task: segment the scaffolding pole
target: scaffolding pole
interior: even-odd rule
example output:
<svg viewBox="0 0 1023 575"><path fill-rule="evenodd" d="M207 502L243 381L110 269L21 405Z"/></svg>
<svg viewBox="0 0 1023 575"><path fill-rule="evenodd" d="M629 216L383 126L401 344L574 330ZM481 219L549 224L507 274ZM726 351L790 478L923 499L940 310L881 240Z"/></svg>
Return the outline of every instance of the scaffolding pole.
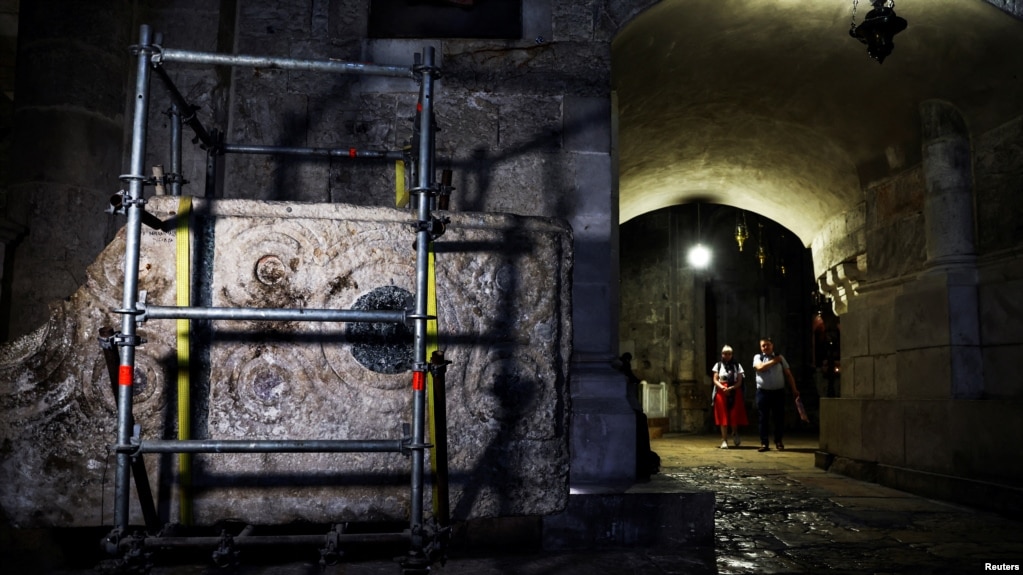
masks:
<svg viewBox="0 0 1023 575"><path fill-rule="evenodd" d="M417 62L416 71L420 84L419 100L417 104L418 134L418 159L417 186L411 191L417 194L416 271L416 287L414 311L410 317L414 320L414 349L412 387L413 398L412 461L410 530L412 539L409 553L402 565L406 574L427 573L430 561L426 548L427 544L424 526L424 496L425 452L428 447L425 437L426 421L426 379L429 366L427 360L427 323L432 318L428 315L429 259L430 244L433 240L431 233L435 229L430 209L431 199L436 196L432 174L432 132L434 65L434 51L429 46L424 52L421 64Z"/></svg>
<svg viewBox="0 0 1023 575"><path fill-rule="evenodd" d="M143 25L140 30L139 44L136 48L137 63L136 68L135 100L130 172L120 178L128 184L124 199L127 218L125 237L124 281L121 309L115 311L121 315L121 333L115 337L119 355L117 406L118 410L117 443L128 444L133 434L132 402L134 389L135 349L140 342L136 330L141 228L144 209L143 189L145 148L149 102L150 60L153 52L150 27ZM129 525L129 487L131 463L131 455L118 452L116 460L115 483L115 530L120 534L126 533Z"/></svg>

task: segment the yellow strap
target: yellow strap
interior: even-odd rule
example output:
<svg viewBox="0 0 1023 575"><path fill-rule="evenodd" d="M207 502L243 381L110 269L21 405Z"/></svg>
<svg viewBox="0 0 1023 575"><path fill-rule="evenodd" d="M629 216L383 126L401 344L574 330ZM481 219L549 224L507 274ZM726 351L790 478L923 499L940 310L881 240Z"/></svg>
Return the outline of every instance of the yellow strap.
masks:
<svg viewBox="0 0 1023 575"><path fill-rule="evenodd" d="M177 377L178 407L178 440L190 439L190 321L186 319L177 319L176 323L177 357L178 372ZM181 196L179 201L176 232L176 305L181 306L190 306L190 224L192 203L190 196ZM184 525L190 525L192 521L191 476L191 453L178 453L178 475L180 523Z"/></svg>
<svg viewBox="0 0 1023 575"><path fill-rule="evenodd" d="M428 271L427 316L437 317L436 283L435 254L433 248L433 242L430 241L428 255ZM427 408L427 416L431 441L430 456L430 464L433 477L437 477L436 428L436 418L432 416L433 410ZM432 359L434 352L438 350L438 323L436 319L429 319L427 323L426 346L426 359ZM440 515L439 502L438 481L433 481L432 494L434 517ZM429 407L435 405L435 398L433 376L427 379L427 403Z"/></svg>
<svg viewBox="0 0 1023 575"><path fill-rule="evenodd" d="M405 177L405 162L399 159L395 164L396 208L403 208L408 206L410 199Z"/></svg>

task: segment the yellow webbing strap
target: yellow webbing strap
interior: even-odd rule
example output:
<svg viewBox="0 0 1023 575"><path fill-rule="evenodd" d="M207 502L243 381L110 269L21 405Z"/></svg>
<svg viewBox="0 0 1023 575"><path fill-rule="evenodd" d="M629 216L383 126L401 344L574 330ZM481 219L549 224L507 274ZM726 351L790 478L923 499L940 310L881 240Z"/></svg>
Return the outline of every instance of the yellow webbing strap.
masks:
<svg viewBox="0 0 1023 575"><path fill-rule="evenodd" d="M190 321L186 319L176 319L177 356L178 440L188 440L190 436ZM178 208L176 232L176 305L181 306L190 306L190 244L191 196L181 196ZM191 453L178 453L178 475L180 524L190 525L192 520L191 477Z"/></svg>
<svg viewBox="0 0 1023 575"><path fill-rule="evenodd" d="M435 254L433 247L433 242L430 241L428 255L428 273L427 316L437 317L436 279ZM431 407L427 411L431 447L430 452L430 464L433 477L437 477L437 464L436 441L437 434L436 425L436 418L432 416L433 408ZM438 322L435 318L427 321L426 348L426 356L428 360L432 359L434 352L438 350ZM441 511L439 507L439 482L435 480L432 487L434 516L440 515ZM432 376L427 379L427 405L435 406L434 380Z"/></svg>
<svg viewBox="0 0 1023 575"><path fill-rule="evenodd" d="M399 208L403 208L408 206L410 199L405 177L405 162L399 159L395 164L395 174L396 200L395 207Z"/></svg>

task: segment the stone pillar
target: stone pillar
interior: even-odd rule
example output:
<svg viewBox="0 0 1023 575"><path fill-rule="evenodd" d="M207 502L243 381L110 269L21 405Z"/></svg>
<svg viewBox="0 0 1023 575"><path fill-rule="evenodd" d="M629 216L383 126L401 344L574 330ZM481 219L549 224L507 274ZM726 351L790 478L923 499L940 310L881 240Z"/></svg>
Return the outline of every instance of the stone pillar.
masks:
<svg viewBox="0 0 1023 575"><path fill-rule="evenodd" d="M918 327L927 330L935 329L949 356L934 359L943 364L947 361L950 395L954 398L976 398L984 392L980 346L973 199L973 179L971 147L968 129L963 118L953 106L940 100L928 100L921 104L923 174L926 187L925 199L926 253L925 271L918 287L926 294L920 301L939 298L941 313L928 312L923 314L933 319Z"/></svg>
<svg viewBox="0 0 1023 575"><path fill-rule="evenodd" d="M679 410L678 429L683 432L702 432L706 427L709 407L710 387L706 373L706 305L707 283L702 271L693 268L685 262L690 245L686 243L675 243L672 248L678 253L674 258L678 263L672 273L676 301L674 305L675 315L671 322L674 377L673 381L676 385Z"/></svg>
<svg viewBox="0 0 1023 575"><path fill-rule="evenodd" d="M110 196L118 190L121 166L128 46L131 40L131 2L71 2L59 0L42 0L20 3L18 62L30 63L17 68L12 152L7 214L12 224L28 231L8 252L11 277L3 279L10 292L0 316L8 338L17 337L43 324L49 316L49 303L70 296L84 280L84 270L112 237L117 221L104 213Z"/></svg>
<svg viewBox="0 0 1023 575"><path fill-rule="evenodd" d="M575 261L573 275L573 355L571 369L572 414L571 433L571 481L574 485L630 483L635 480L636 415L627 402L624 376L610 367L618 347L618 205L617 180L613 171L614 103L606 98L565 96L563 107L565 153L572 170L575 186L567 192L574 209L570 220L574 235Z"/></svg>
<svg viewBox="0 0 1023 575"><path fill-rule="evenodd" d="M927 100L921 104L923 170L926 187L925 210L927 268L971 268L975 262L973 202L972 184L973 176L969 133L964 120L957 110L948 103L938 100Z"/></svg>

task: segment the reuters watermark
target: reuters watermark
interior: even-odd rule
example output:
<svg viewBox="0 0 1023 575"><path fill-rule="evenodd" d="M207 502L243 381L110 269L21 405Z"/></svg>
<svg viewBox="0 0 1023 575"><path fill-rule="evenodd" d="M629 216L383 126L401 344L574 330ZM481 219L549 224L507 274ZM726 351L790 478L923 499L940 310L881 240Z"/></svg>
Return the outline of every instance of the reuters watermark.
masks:
<svg viewBox="0 0 1023 575"><path fill-rule="evenodd" d="M1001 564L985 563L984 566L985 571L1020 571L1020 564Z"/></svg>

